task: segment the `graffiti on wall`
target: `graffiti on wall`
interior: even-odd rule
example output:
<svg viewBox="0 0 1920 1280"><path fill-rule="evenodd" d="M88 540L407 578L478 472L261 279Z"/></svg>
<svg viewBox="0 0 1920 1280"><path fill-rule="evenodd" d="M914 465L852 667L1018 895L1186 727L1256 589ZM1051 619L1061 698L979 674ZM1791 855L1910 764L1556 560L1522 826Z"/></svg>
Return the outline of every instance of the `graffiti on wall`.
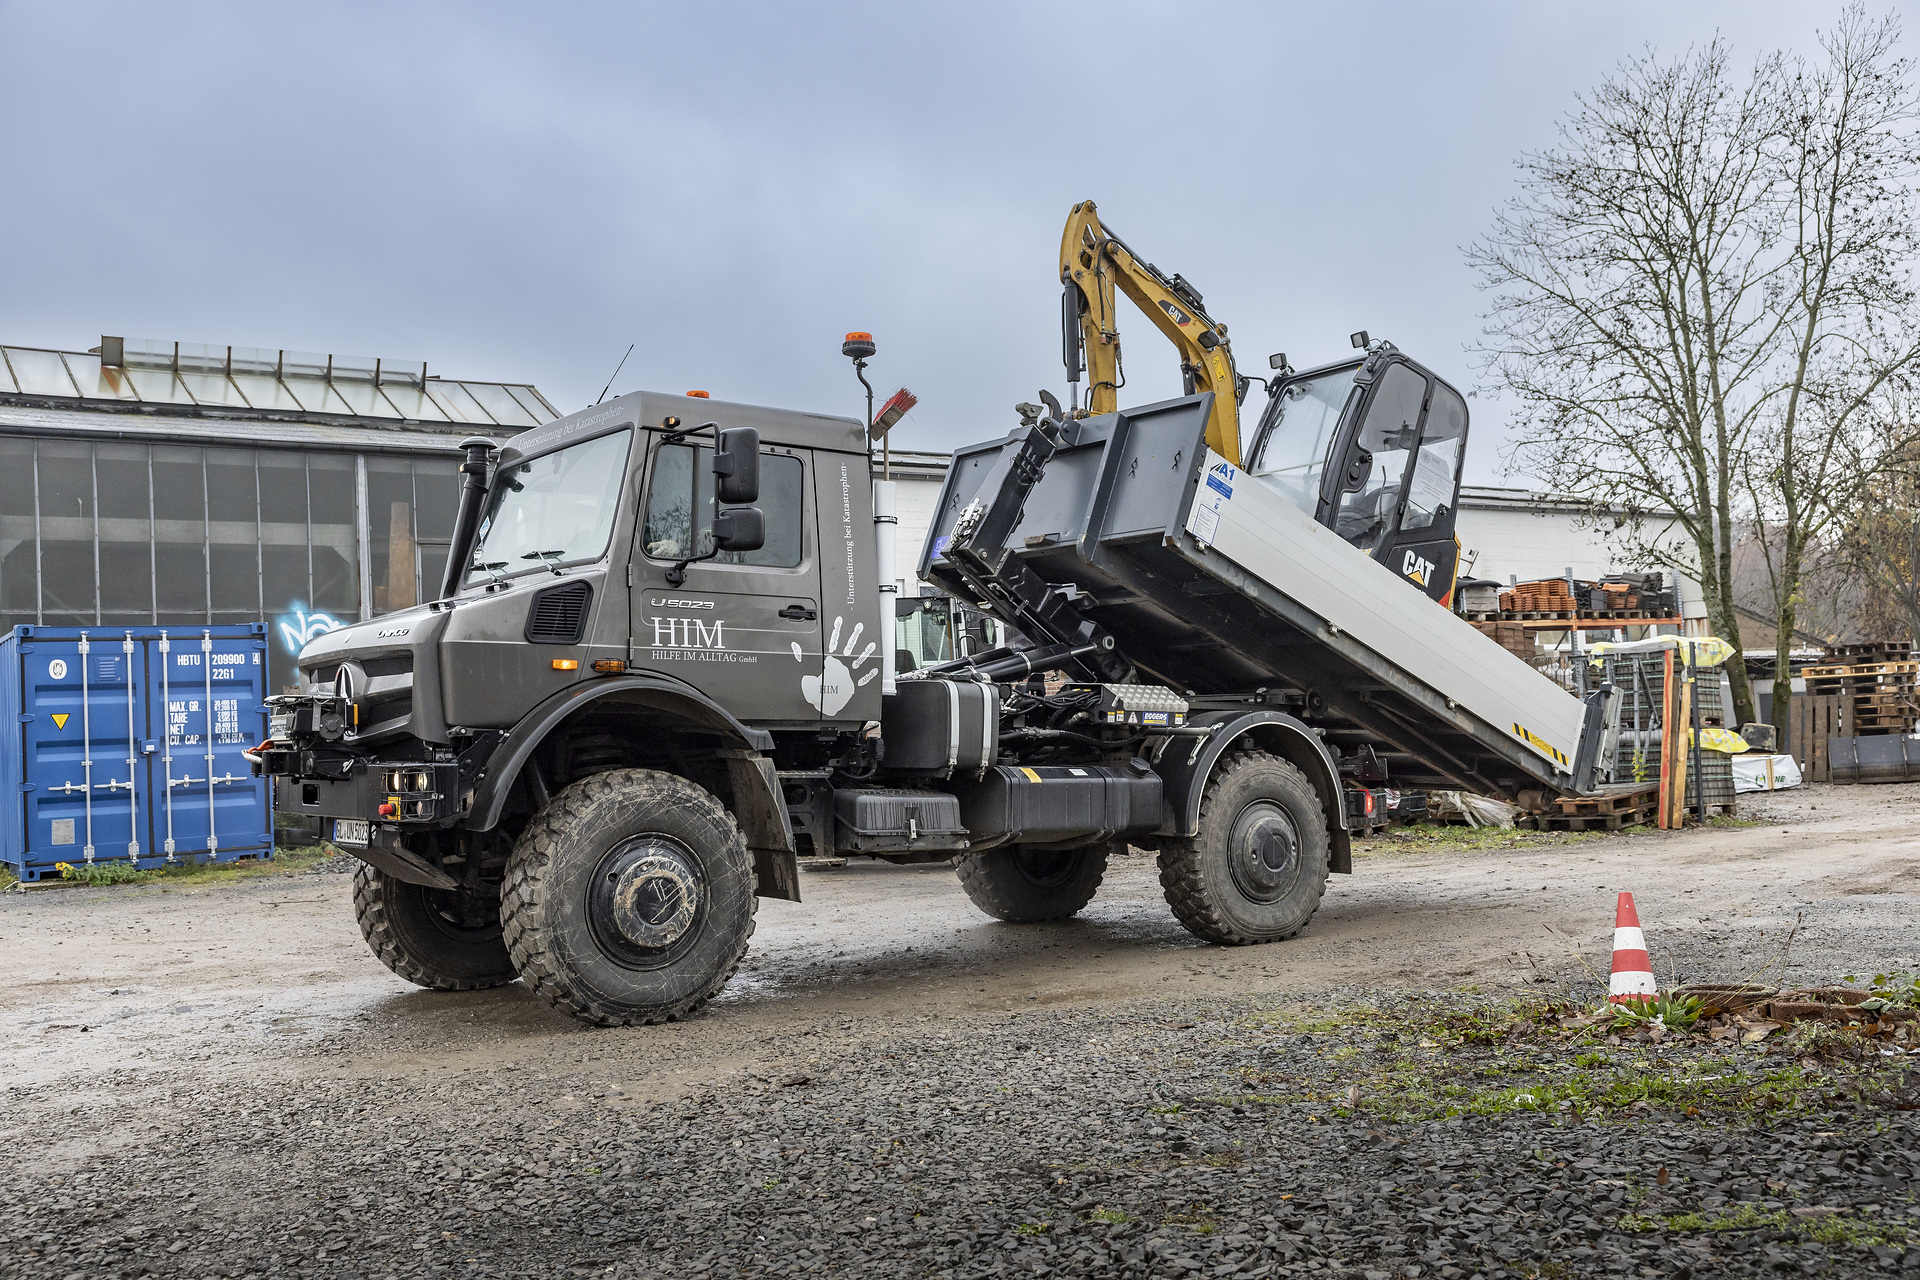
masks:
<svg viewBox="0 0 1920 1280"><path fill-rule="evenodd" d="M324 613L317 612L310 614L305 611L304 602L291 603L288 612L276 616L276 623L283 643L289 652L295 656L317 636L331 632L346 624Z"/></svg>

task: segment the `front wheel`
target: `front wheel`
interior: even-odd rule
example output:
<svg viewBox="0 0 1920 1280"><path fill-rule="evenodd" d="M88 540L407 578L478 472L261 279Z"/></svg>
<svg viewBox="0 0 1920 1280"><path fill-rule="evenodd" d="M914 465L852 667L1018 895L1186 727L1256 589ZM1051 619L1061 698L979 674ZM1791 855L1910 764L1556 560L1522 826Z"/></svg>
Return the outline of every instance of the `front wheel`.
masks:
<svg viewBox="0 0 1920 1280"><path fill-rule="evenodd" d="M712 794L682 777L650 770L628 769L592 775L561 792L533 819L512 850L503 894L502 918L507 946L526 984L551 1005L591 1024L610 1026L678 1020L702 1007L732 976L745 952L757 904L750 856L740 826Z"/></svg>
<svg viewBox="0 0 1920 1280"><path fill-rule="evenodd" d="M1219 765L1203 796L1196 836L1164 839L1159 857L1160 876L1167 901L1182 924L1195 935L1217 943L1237 945L1285 940L1300 932L1312 918L1324 893L1329 870L1329 840L1325 816L1313 786L1297 767L1263 751L1251 748L1235 752Z"/></svg>
<svg viewBox="0 0 1920 1280"><path fill-rule="evenodd" d="M510 984L518 975L502 937L499 901L463 891L439 889L402 881L364 862L355 870L354 903L356 917L370 949L393 973L417 985L436 990L470 990Z"/></svg>
<svg viewBox="0 0 1920 1280"><path fill-rule="evenodd" d="M987 914L1008 922L1033 922L1066 919L1087 906L1102 881L1107 863L1109 846L1103 843L1062 850L1039 850L1017 845L987 850L961 859L957 869L963 888L974 904Z"/></svg>

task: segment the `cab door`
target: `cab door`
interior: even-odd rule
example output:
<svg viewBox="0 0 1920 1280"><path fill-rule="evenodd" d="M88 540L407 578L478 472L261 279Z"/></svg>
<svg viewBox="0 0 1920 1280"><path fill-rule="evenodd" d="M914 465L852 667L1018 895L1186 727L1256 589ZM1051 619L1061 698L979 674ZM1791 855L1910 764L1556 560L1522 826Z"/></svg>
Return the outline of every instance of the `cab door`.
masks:
<svg viewBox="0 0 1920 1280"><path fill-rule="evenodd" d="M1379 372L1358 410L1357 423L1346 437L1336 465L1328 469L1322 494L1320 521L1438 601L1449 604L1459 555L1454 533L1460 467L1467 433L1467 409L1458 393L1410 361L1395 358Z"/></svg>
<svg viewBox="0 0 1920 1280"><path fill-rule="evenodd" d="M744 721L763 727L816 725L821 714L807 696L805 677L811 675L817 689L822 663L820 588L810 450L762 444L758 506L766 521L766 543L753 552L725 552L684 565L682 582L670 581L671 570L683 560L706 555L712 548L711 528L715 510L711 441L700 438L679 439L654 431L631 567L630 613L634 667L654 670L695 686Z"/></svg>
<svg viewBox="0 0 1920 1280"><path fill-rule="evenodd" d="M1434 378L1421 431L1419 450L1412 461L1402 498L1396 533L1381 555L1382 562L1421 587L1438 602L1450 608L1458 567L1459 545L1455 530L1461 467L1467 431L1467 409L1458 392Z"/></svg>

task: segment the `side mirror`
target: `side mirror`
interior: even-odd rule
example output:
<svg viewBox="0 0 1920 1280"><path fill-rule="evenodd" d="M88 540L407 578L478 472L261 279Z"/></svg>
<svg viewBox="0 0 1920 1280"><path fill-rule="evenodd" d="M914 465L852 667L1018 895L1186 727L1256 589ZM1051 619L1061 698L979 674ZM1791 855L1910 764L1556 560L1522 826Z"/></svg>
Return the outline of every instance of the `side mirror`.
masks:
<svg viewBox="0 0 1920 1280"><path fill-rule="evenodd" d="M759 498L759 454L760 442L757 429L741 427L723 430L717 433L713 464L718 504L725 506L754 503Z"/></svg>
<svg viewBox="0 0 1920 1280"><path fill-rule="evenodd" d="M716 552L746 552L761 549L765 542L765 520L763 512L753 507L737 507L719 511L714 518L712 530Z"/></svg>

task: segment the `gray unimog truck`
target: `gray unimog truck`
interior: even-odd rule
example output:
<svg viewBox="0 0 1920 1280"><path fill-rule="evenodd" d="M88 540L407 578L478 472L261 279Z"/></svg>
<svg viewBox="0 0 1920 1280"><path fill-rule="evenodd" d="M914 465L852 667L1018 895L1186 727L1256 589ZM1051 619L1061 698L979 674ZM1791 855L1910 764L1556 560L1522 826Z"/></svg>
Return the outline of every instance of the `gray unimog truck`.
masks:
<svg viewBox="0 0 1920 1280"><path fill-rule="evenodd" d="M1010 626L1024 641L920 671L895 671L889 486L873 480L866 433L859 421L668 395L635 393L518 436L504 447L469 440L460 513L441 600L318 637L299 657L299 691L270 699L270 738L253 753L283 812L325 818L327 838L360 857L354 907L370 947L396 974L429 988L464 989L522 981L554 1006L598 1025L652 1022L689 1015L722 988L744 955L760 895L799 901L798 854L841 852L904 861L955 860L966 893L1003 921L1061 920L1089 903L1114 850L1155 848L1168 902L1194 934L1227 945L1285 940L1309 923L1331 872L1350 870L1346 794L1369 780L1502 792L1590 789L1601 759L1608 695L1581 703L1482 636L1302 502L1285 382L1277 382L1246 471L1205 448L1209 394L1086 419L1028 405L1012 435L956 454L919 574ZM1341 405L1314 378L1353 386L1338 430L1309 443L1336 461L1362 437L1382 360L1444 385L1391 351L1294 379L1316 392L1299 403ZM1393 428L1415 450L1419 421ZM1397 510L1369 491L1370 512Z"/></svg>

